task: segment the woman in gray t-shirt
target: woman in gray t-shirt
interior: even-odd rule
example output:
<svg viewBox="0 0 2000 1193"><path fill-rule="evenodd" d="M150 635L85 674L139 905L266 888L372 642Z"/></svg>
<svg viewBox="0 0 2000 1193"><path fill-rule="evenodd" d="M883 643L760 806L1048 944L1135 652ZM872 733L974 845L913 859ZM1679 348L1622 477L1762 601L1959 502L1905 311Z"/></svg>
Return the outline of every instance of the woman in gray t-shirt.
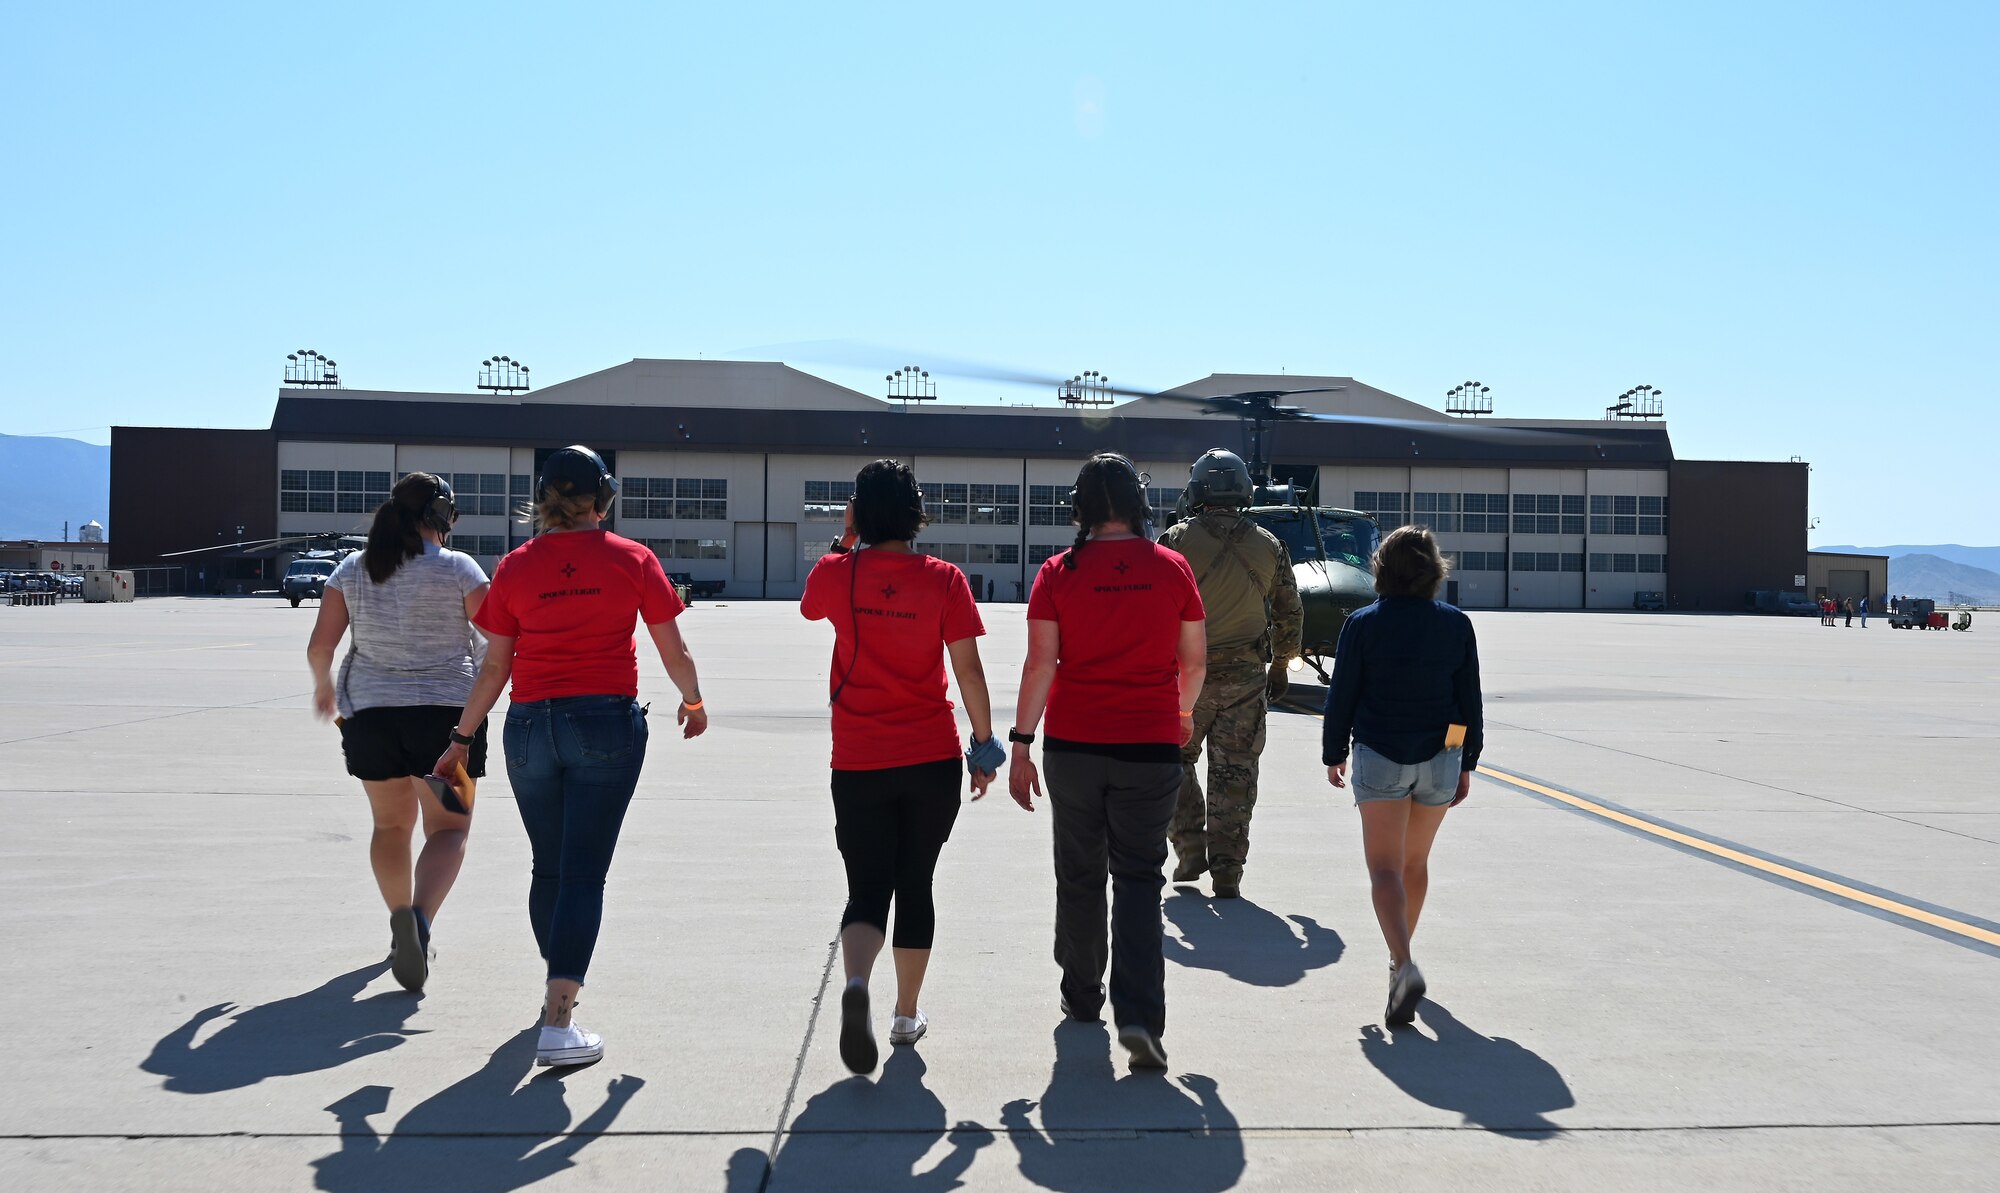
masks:
<svg viewBox="0 0 2000 1193"><path fill-rule="evenodd" d="M487 591L487 577L470 556L443 548L457 514L450 485L430 473L404 476L374 516L366 549L342 560L328 580L306 654L315 680L314 711L339 725L348 773L361 780L374 813L370 858L379 889L391 912L393 972L405 989L420 990L428 976L430 925L460 870L470 821L469 801L463 814L446 809L423 780L432 763L452 740L484 652L484 641L469 624ZM466 774L474 780L485 773L486 733L483 720L469 744ZM410 841L420 814L426 842L413 867ZM340 639L351 630L351 647L335 673L332 664Z"/></svg>

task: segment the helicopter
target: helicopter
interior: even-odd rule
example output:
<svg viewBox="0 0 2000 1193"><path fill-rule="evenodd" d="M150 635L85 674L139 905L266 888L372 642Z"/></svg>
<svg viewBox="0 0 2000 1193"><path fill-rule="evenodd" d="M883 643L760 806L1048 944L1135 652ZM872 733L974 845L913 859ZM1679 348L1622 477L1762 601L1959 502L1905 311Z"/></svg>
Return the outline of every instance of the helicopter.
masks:
<svg viewBox="0 0 2000 1193"><path fill-rule="evenodd" d="M366 536L355 532L316 532L258 540L240 541L167 553L160 558L187 557L229 551L242 555L276 556L298 546L306 547L293 556L276 592L296 609L305 598L322 599L325 581L338 563L366 546Z"/></svg>

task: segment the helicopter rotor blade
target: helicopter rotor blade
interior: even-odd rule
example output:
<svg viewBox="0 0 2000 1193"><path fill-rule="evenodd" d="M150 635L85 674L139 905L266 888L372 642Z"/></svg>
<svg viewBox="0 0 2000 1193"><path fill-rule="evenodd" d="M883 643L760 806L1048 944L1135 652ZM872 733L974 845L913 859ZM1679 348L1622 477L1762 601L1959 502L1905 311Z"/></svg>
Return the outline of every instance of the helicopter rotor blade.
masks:
<svg viewBox="0 0 2000 1193"><path fill-rule="evenodd" d="M353 532L320 532L256 540L237 541L161 554L160 558L178 557L225 551L244 551L306 543L323 542L338 546L348 546L350 541L365 546L365 537Z"/></svg>

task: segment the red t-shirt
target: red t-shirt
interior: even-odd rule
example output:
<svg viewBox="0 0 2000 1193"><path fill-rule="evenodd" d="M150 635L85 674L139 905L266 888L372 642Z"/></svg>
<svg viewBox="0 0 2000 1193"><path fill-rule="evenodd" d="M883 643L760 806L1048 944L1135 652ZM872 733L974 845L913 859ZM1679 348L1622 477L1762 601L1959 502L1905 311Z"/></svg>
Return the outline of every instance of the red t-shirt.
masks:
<svg viewBox="0 0 2000 1193"><path fill-rule="evenodd" d="M511 698L517 702L586 695L637 695L638 671L634 635L635 619L652 626L673 620L685 609L651 549L603 530L544 533L506 555L497 567L474 624L492 635L515 639Z"/></svg>
<svg viewBox="0 0 2000 1193"><path fill-rule="evenodd" d="M1182 622L1206 619L1192 569L1181 554L1144 539L1093 541L1077 553L1075 570L1064 566L1064 552L1053 556L1039 570L1030 597L1027 618L1056 622L1060 637L1058 667L1044 715L1047 736L1088 743L1180 743L1178 648Z"/></svg>
<svg viewBox="0 0 2000 1193"><path fill-rule="evenodd" d="M808 576L800 610L807 619L831 621L836 635L828 691L840 693L832 709L832 768L840 770L874 770L957 758L961 751L953 703L948 699L944 645L986 633L963 572L955 565L924 555L864 549L822 557Z"/></svg>

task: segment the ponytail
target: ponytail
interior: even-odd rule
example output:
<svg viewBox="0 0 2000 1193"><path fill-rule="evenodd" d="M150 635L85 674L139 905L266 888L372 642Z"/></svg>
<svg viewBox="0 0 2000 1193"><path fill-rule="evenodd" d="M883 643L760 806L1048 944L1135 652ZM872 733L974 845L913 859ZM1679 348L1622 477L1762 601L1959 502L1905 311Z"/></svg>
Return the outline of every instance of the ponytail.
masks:
<svg viewBox="0 0 2000 1193"><path fill-rule="evenodd" d="M433 503L440 500L450 502L450 490L440 478L428 473L410 473L397 483L390 498L376 510L363 554L363 565L371 580L377 583L386 582L404 562L422 553L424 544L420 528L428 523L436 526L439 517L431 514ZM446 520L440 533L448 533L451 524Z"/></svg>
<svg viewBox="0 0 2000 1193"><path fill-rule="evenodd" d="M1093 528L1101 523L1121 521L1129 525L1134 533L1146 537L1151 519L1151 510L1146 498L1145 477L1127 457L1106 451L1093 456L1082 466L1072 493L1072 519L1079 528L1075 542L1064 554L1064 567L1074 569L1078 552L1085 546Z"/></svg>

